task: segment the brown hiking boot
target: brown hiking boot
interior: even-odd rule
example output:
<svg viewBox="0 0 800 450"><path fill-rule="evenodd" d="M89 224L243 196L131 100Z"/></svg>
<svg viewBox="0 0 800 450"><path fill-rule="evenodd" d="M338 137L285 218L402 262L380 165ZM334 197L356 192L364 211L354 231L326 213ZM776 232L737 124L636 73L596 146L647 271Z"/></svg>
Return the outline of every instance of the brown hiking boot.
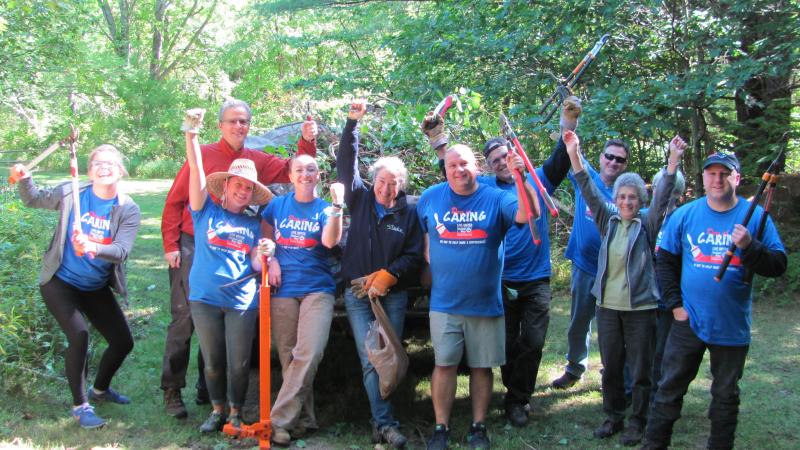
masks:
<svg viewBox="0 0 800 450"><path fill-rule="evenodd" d="M578 125L579 117L582 112L582 108L581 101L578 97L571 95L564 100L561 113L560 122L561 132L568 130L575 131Z"/></svg>
<svg viewBox="0 0 800 450"><path fill-rule="evenodd" d="M188 414L186 407L182 399L181 392L179 389L164 389L164 397L165 409L168 415L180 419L186 418Z"/></svg>
<svg viewBox="0 0 800 450"><path fill-rule="evenodd" d="M573 386L579 381L580 381L580 377L577 376L565 371L563 375L556 379L552 383L552 387L556 389L566 389Z"/></svg>

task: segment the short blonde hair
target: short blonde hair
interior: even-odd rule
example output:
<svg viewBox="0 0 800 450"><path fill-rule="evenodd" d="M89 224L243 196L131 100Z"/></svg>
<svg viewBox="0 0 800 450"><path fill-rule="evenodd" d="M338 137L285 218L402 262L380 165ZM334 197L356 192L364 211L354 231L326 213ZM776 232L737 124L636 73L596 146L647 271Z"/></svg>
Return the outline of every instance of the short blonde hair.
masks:
<svg viewBox="0 0 800 450"><path fill-rule="evenodd" d="M121 171L122 175L128 176L128 173L124 164L124 156L117 148L110 144L103 144L93 149L89 156L88 163L90 167L92 162L98 153L104 152L111 153L116 159L117 164Z"/></svg>

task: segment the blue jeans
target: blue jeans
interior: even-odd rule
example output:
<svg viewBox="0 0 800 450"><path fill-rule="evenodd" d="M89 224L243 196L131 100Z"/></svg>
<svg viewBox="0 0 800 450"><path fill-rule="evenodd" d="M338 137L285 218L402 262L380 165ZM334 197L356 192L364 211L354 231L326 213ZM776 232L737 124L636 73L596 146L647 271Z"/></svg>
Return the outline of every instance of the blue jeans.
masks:
<svg viewBox="0 0 800 450"><path fill-rule="evenodd" d="M535 386L550 318L549 310L551 299L549 278L526 282L503 282L503 297L505 316L505 338L506 364L501 367L502 380L507 390L505 401L506 409L514 404L528 405Z"/></svg>
<svg viewBox="0 0 800 450"><path fill-rule="evenodd" d="M596 297L590 293L595 280L595 276L583 271L572 264L571 293L571 303L570 322L568 330L568 344L566 373L567 372L580 378L587 368L590 342L591 338L591 322L595 316L596 302Z"/></svg>
<svg viewBox="0 0 800 450"><path fill-rule="evenodd" d="M379 429L389 426L399 426L399 422L394 419L390 402L381 398L378 374L368 360L365 345L365 340L369 325L375 318L369 302L366 298L362 300L357 299L350 290L345 290L345 304L349 321L351 326L362 369L363 384L368 395L373 424ZM399 338L402 337L407 301L407 292L403 290L391 292L380 300Z"/></svg>
<svg viewBox="0 0 800 450"><path fill-rule="evenodd" d="M239 408L243 405L248 386L249 376L251 349L258 313L257 309L243 311L229 308L221 308L193 300L190 304L192 318L205 362L205 374L207 386L212 404L217 405L223 404L227 398L231 407Z"/></svg>
<svg viewBox="0 0 800 450"><path fill-rule="evenodd" d="M740 400L738 382L741 379L749 346L725 346L708 344L700 340L691 328L688 320L673 322L667 341L662 363L662 377L651 408L646 437L648 443L666 447L670 444L674 422L679 418L684 396L690 383L696 376L707 348L710 354L710 368L712 376L711 392L712 399L708 414L711 424L710 435L707 444L708 449L733 449Z"/></svg>

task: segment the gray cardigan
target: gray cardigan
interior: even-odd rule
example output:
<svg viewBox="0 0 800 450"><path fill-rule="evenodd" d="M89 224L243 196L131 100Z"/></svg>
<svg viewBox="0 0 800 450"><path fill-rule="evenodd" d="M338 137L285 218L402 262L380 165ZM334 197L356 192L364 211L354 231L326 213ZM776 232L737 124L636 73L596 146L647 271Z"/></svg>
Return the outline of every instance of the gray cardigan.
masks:
<svg viewBox="0 0 800 450"><path fill-rule="evenodd" d="M31 177L20 179L18 185L19 193L25 205L29 207L58 210L60 214L58 225L49 246L44 255L42 269L38 284L43 285L51 279L60 267L66 242L67 227L71 220L71 212L73 203L71 183L67 182L51 188L38 189ZM127 194L118 193L118 204L110 211L112 243L108 244L99 244L96 256L114 264L112 273L111 286L127 303L127 294L125 271L125 263L133 246L140 224L140 208ZM92 186L90 182L80 186L81 193Z"/></svg>
<svg viewBox="0 0 800 450"><path fill-rule="evenodd" d="M628 239L625 275L630 291L632 308L648 305L655 305L660 297L654 271L654 258L653 253L656 240L670 196L675 184L676 176L667 174L658 185L650 208L645 216L641 212L633 220ZM609 240L615 235L617 227L622 219L614 209L608 206L585 170L574 175L579 187L592 213L602 239L598 257L598 272L591 292L597 300L598 305L602 305L607 268L607 260Z"/></svg>

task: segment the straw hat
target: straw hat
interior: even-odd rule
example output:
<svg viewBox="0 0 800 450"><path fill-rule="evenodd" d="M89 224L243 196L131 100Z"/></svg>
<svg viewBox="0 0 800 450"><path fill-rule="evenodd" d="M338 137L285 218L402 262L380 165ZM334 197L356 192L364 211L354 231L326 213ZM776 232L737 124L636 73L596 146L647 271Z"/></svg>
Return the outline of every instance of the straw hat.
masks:
<svg viewBox="0 0 800 450"><path fill-rule="evenodd" d="M272 199L273 195L271 191L257 180L257 173L254 162L248 159L236 159L231 164L227 172L217 172L210 174L206 177L207 190L213 195L218 198L222 198L224 183L230 176L237 176L253 182L254 186L252 202L259 205L265 205Z"/></svg>

